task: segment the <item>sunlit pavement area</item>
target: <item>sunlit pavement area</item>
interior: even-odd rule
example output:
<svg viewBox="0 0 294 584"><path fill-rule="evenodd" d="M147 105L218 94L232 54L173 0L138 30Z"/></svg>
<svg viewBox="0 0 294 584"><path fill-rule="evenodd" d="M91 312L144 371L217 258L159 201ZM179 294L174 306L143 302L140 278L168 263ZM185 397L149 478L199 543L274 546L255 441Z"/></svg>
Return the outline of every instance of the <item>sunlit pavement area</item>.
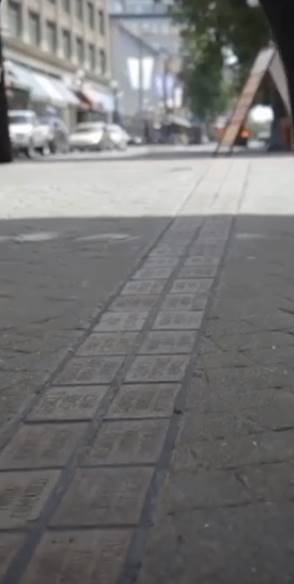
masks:
<svg viewBox="0 0 294 584"><path fill-rule="evenodd" d="M213 158L208 156L135 160L72 160L17 163L0 168L0 260L1 278L0 301L0 578L1 584L75 584L291 584L294 578L294 514L293 499L294 413L293 360L294 338L294 200L293 193L294 169L292 157Z"/></svg>

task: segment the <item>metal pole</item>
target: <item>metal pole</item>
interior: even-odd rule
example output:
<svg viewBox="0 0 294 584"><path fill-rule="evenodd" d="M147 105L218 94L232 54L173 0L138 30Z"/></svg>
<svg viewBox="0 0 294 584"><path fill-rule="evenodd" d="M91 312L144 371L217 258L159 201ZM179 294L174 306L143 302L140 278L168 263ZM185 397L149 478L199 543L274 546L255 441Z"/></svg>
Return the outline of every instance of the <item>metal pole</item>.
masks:
<svg viewBox="0 0 294 584"><path fill-rule="evenodd" d="M9 133L8 114L8 105L5 86L4 59L3 56L3 45L2 34L1 19L0 21L0 163L8 163L12 161L12 151ZM1 8L1 0L0 1L0 10Z"/></svg>
<svg viewBox="0 0 294 584"><path fill-rule="evenodd" d="M143 118L144 98L144 88L143 83L144 85L143 70L143 44L142 39L140 39L139 52L139 119L142 123L143 122Z"/></svg>

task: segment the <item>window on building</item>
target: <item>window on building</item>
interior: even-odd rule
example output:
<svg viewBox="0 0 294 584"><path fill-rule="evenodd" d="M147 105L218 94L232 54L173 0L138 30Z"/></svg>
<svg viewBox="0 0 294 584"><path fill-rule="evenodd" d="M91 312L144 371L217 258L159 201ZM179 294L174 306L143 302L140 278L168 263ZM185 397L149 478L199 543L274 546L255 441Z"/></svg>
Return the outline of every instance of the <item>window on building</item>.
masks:
<svg viewBox="0 0 294 584"><path fill-rule="evenodd" d="M83 5L82 0L76 0L76 17L77 19L82 20L83 18Z"/></svg>
<svg viewBox="0 0 294 584"><path fill-rule="evenodd" d="M76 51L78 60L80 64L83 64L84 60L84 46L83 41L81 38L77 38L76 41Z"/></svg>
<svg viewBox="0 0 294 584"><path fill-rule="evenodd" d="M12 0L9 0L8 6L8 10L9 26L10 34L14 37L19 37L21 34L22 30L21 7L20 3Z"/></svg>
<svg viewBox="0 0 294 584"><path fill-rule="evenodd" d="M89 64L92 71L94 71L96 67L96 54L95 47L93 44L89 44L88 50L89 60Z"/></svg>
<svg viewBox="0 0 294 584"><path fill-rule="evenodd" d="M71 57L71 39L70 32L67 30L63 30L62 35L63 50L63 54L66 59L70 59Z"/></svg>
<svg viewBox="0 0 294 584"><path fill-rule="evenodd" d="M89 27L93 29L94 27L94 6L92 2L88 2L87 7L88 25Z"/></svg>
<svg viewBox="0 0 294 584"><path fill-rule="evenodd" d="M39 46L41 38L40 25L40 15L34 12L30 11L29 10L28 19L28 25L30 42L35 46Z"/></svg>
<svg viewBox="0 0 294 584"><path fill-rule="evenodd" d="M99 10L98 13L99 31L102 36L104 36L105 32L105 19L103 10Z"/></svg>
<svg viewBox="0 0 294 584"><path fill-rule="evenodd" d="M47 44L49 52L53 54L56 52L57 48L57 31L56 24L50 21L47 21L46 26L46 30Z"/></svg>
<svg viewBox="0 0 294 584"><path fill-rule="evenodd" d="M71 5L71 0L63 0L62 6L64 11L68 13L70 13Z"/></svg>
<svg viewBox="0 0 294 584"><path fill-rule="evenodd" d="M100 49L99 53L100 55L100 69L102 74L105 74L106 72L107 65L106 58L106 54L104 49Z"/></svg>

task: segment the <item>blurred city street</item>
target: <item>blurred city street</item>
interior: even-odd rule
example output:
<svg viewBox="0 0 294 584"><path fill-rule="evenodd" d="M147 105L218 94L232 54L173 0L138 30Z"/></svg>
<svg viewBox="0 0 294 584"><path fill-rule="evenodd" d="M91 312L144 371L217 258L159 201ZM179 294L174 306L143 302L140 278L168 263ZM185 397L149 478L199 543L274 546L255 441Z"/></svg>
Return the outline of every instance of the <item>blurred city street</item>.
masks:
<svg viewBox="0 0 294 584"><path fill-rule="evenodd" d="M293 370L293 257L294 203L292 193L294 171L291 157L267 157L214 158L204 155L198 158L175 156L154 159L21 162L1 167L0 220L1 423L0 446L0 584L103 583L176 584L290 583L293 575L293 433L294 423Z"/></svg>

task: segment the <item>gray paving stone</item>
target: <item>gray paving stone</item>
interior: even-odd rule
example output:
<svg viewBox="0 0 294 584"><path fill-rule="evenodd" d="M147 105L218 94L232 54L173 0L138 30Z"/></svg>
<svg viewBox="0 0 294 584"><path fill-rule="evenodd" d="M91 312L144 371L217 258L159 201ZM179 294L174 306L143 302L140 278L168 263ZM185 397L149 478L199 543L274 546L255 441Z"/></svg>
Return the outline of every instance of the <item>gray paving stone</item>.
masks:
<svg viewBox="0 0 294 584"><path fill-rule="evenodd" d="M59 467L64 465L77 445L86 427L84 423L74 424L54 424L22 425L0 455L0 469L31 469L43 467Z"/></svg>
<svg viewBox="0 0 294 584"><path fill-rule="evenodd" d="M196 334L189 331L182 331L174 332L176 331L156 332L154 331L147 334L147 336L141 347L139 352L142 354L191 354L195 342Z"/></svg>
<svg viewBox="0 0 294 584"><path fill-rule="evenodd" d="M92 357L88 358L84 357L79 357L71 359L57 379L57 383L61 385L88 384L100 384L111 383L116 375L123 362L123 357L119 357L105 356L101 357Z"/></svg>
<svg viewBox="0 0 294 584"><path fill-rule="evenodd" d="M208 294L211 287L213 283L213 279L176 279L174 282L170 291L170 294L180 294L178 293L189 294L193 293L196 294Z"/></svg>
<svg viewBox="0 0 294 584"><path fill-rule="evenodd" d="M155 463L158 461L168 429L169 421L165 420L151 420L104 422L101 428L98 432L93 443L84 451L79 462L83 465L120 464L142 464Z"/></svg>
<svg viewBox="0 0 294 584"><path fill-rule="evenodd" d="M182 381L183 377L184 377L189 358L185 356L147 356L137 357L133 363L127 375L127 381L132 382L139 382L146 383L154 381L155 382L173 382Z"/></svg>
<svg viewBox="0 0 294 584"><path fill-rule="evenodd" d="M118 313L108 312L103 314L100 320L100 322L95 328L95 332L106 332L141 331L148 316L146 312L134 314L130 312L124 313Z"/></svg>
<svg viewBox="0 0 294 584"><path fill-rule="evenodd" d="M0 474L0 525L2 529L6 529L23 528L28 527L31 521L37 520L50 494L55 486L59 476L59 471L49 471L5 472Z"/></svg>
<svg viewBox="0 0 294 584"><path fill-rule="evenodd" d="M192 266L197 267L208 268L208 269L213 266L218 266L220 262L220 259L216 257L211 257L203 255L190 255L186 260L184 265L189 267Z"/></svg>
<svg viewBox="0 0 294 584"><path fill-rule="evenodd" d="M174 270L174 268L165 266L153 267L144 267L144 266L136 272L133 277L133 279L137 280L141 280L148 279L146 280L155 279L166 279L170 278Z"/></svg>
<svg viewBox="0 0 294 584"><path fill-rule="evenodd" d="M39 544L26 572L22 580L22 584L55 584L59 583L70 584L78 583L85 584L115 584L120 573L132 535L132 530L80 530L46 533Z"/></svg>
<svg viewBox="0 0 294 584"><path fill-rule="evenodd" d="M159 295L138 295L132 294L134 295L124 295L120 296L113 302L109 308L109 311L114 312L121 312L119 313L128 312L135 312L142 313L150 311L158 301Z"/></svg>
<svg viewBox="0 0 294 584"><path fill-rule="evenodd" d="M162 384L123 385L113 402L107 415L110 418L142 418L167 416L168 417L172 415L175 401L180 386L176 384Z"/></svg>
<svg viewBox="0 0 294 584"><path fill-rule="evenodd" d="M59 583L70 584L78 583L85 584L115 584L120 573L132 535L132 530L96 530L65 531L52 533L46 533L39 544L23 579L21 584L55 584Z"/></svg>
<svg viewBox="0 0 294 584"><path fill-rule="evenodd" d="M168 255L159 254L157 255L149 255L147 260L144 265L144 267L160 267L158 266L176 267L179 262L179 257L170 256Z"/></svg>
<svg viewBox="0 0 294 584"><path fill-rule="evenodd" d="M28 416L28 421L61 421L88 420L93 418L107 392L107 388L100 386L96 388L83 387L65 387L51 388L45 392L31 412Z"/></svg>
<svg viewBox="0 0 294 584"><path fill-rule="evenodd" d="M109 355L123 355L129 353L136 345L138 334L128 332L122 333L95 333L90 335L81 346L78 351L79 356Z"/></svg>
<svg viewBox="0 0 294 584"><path fill-rule="evenodd" d="M53 517L51 524L57 526L68 526L129 525L138 523L147 491L153 472L152 468L127 468L108 468L86 469L77 470L72 482Z"/></svg>
<svg viewBox="0 0 294 584"><path fill-rule="evenodd" d="M163 280L143 280L141 281L131 281L126 284L122 291L122 295L130 295L132 294L137 295L141 294L145 295L149 294L153 295L161 294L167 282Z"/></svg>
<svg viewBox="0 0 294 584"><path fill-rule="evenodd" d="M167 294L164 299L161 305L161 309L168 310L193 310L194 306L195 294L184 294L178 293L180 294Z"/></svg>
<svg viewBox="0 0 294 584"><path fill-rule="evenodd" d="M23 544L25 540L25 534L9 533L0 533L0 579L4 576L12 560Z"/></svg>
<svg viewBox="0 0 294 584"><path fill-rule="evenodd" d="M188 278L194 279L199 278L214 278L217 272L217 266L204 265L202 266L185 266L180 269L178 276L183 279Z"/></svg>
<svg viewBox="0 0 294 584"><path fill-rule="evenodd" d="M159 330L196 330L200 328L203 316L203 311L163 311L159 312L154 324L153 328Z"/></svg>

